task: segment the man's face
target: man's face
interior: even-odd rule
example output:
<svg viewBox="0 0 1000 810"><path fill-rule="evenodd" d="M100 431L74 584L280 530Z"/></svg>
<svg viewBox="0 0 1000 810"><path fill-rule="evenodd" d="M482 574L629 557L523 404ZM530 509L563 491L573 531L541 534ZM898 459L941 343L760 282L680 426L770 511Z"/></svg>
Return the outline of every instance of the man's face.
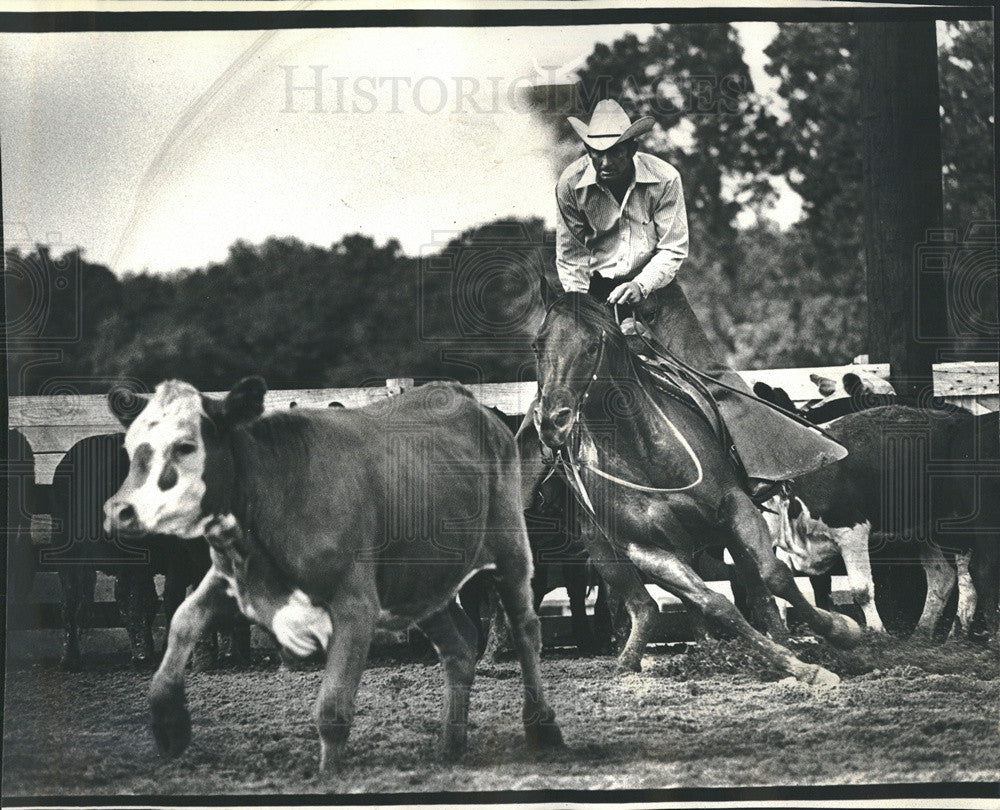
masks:
<svg viewBox="0 0 1000 810"><path fill-rule="evenodd" d="M599 181L604 184L613 184L625 182L630 180L633 164L632 160L635 153L635 145L632 140L617 144L607 150L599 151L588 146L588 152Z"/></svg>

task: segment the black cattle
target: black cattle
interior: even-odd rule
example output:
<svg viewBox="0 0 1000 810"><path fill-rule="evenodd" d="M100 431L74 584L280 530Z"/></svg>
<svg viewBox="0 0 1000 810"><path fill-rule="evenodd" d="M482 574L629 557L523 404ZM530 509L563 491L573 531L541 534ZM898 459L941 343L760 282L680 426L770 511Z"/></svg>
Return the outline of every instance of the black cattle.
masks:
<svg viewBox="0 0 1000 810"><path fill-rule="evenodd" d="M556 588L565 587L569 601L572 635L577 650L587 653L611 647L612 622L607 602L607 592L596 571L591 565L580 537L580 515L571 491L562 475L555 474L543 478L533 490L523 490L525 515L534 568L532 583L534 605L537 612L546 595ZM472 582L468 593L463 593L462 603L478 623L485 635L489 635L489 612L476 605L476 600L489 599L488 591L477 588L477 583ZM524 417L507 415L497 408L490 408L515 434L519 429ZM599 589L593 619L586 612L586 596L590 588Z"/></svg>
<svg viewBox="0 0 1000 810"><path fill-rule="evenodd" d="M850 450L848 456L835 464L795 480L786 520L768 516L778 550L788 555L796 569L813 575L827 570L838 557L843 558L855 599L865 612L869 626L882 630L884 618L875 607L877 578L873 576L869 552L897 565L918 556L925 571L927 588L917 631L931 636L956 580L952 553L972 551L971 574L977 590L985 589L986 597L973 625L980 629L989 620L984 616L996 599L996 578L988 573L996 567L996 537L996 508L981 506L975 487L977 467L968 460L991 456L996 466L996 415L978 418L959 408L935 410L895 406L880 407L850 414L825 426L828 432ZM991 488L985 499L996 501L996 478L977 477ZM964 523L971 531L955 530L954 524Z"/></svg>
<svg viewBox="0 0 1000 810"><path fill-rule="evenodd" d="M35 570L33 545L31 531L31 520L37 509L34 453L30 444L24 434L17 430L8 430L6 454L0 466L0 483L7 504L6 539L6 591L8 610L19 611L26 607L31 593Z"/></svg>
<svg viewBox="0 0 1000 810"><path fill-rule="evenodd" d="M285 648L302 657L323 648L328 658L316 708L323 771L333 769L345 745L354 712L355 696L376 626L398 631L416 623L433 641L444 668L446 690L441 745L446 756L460 755L466 744L469 693L475 670L475 629L455 600L458 590L476 571L495 566L499 592L517 643L524 682L523 720L529 746L561 746L561 733L544 696L539 669L540 626L530 601L531 562L521 503L518 454L510 431L458 384L429 384L359 409L292 409L263 415L264 380L244 379L222 401L205 397L186 382L162 382L140 413L119 413L128 430L126 443L132 462L129 477L105 507L109 528L193 536L207 533L214 567L173 617L167 651L150 689L154 734L163 754L176 757L190 742L190 721L184 698L184 667L202 630L235 600L243 614L269 629ZM119 398L110 398L112 408L122 410Z"/></svg>
<svg viewBox="0 0 1000 810"><path fill-rule="evenodd" d="M61 611L64 633L61 665L72 670L81 664L80 629L84 626L93 597L96 574L99 570L115 578L115 597L121 621L128 633L131 663L139 669L155 664L152 624L159 606L153 579L155 574L165 575L163 606L167 625L186 595L188 587L197 584L210 566L207 544L201 539L184 540L160 537L129 537L103 529L103 505L127 477L130 462L123 446L123 432L88 437L74 444L57 466L53 480L52 513L55 521L51 546L41 552L40 567L58 572L61 586ZM238 656L249 656L249 629L245 626L235 631L234 653Z"/></svg>
<svg viewBox="0 0 1000 810"><path fill-rule="evenodd" d="M824 398L807 402L802 408L798 408L782 388L774 388L763 382L755 383L753 390L756 395L792 413L796 413L813 424L822 425L847 414L897 403L897 397L887 382L875 376L849 372L844 374L839 385L835 381L812 374L811 378Z"/></svg>

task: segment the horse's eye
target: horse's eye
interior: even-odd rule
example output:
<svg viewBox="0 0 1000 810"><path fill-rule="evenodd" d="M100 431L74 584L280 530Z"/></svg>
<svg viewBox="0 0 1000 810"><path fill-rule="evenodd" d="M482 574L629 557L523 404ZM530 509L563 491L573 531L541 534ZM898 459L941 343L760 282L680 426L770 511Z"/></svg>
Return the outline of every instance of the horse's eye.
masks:
<svg viewBox="0 0 1000 810"><path fill-rule="evenodd" d="M536 357L540 354L540 349L539 345L537 341L533 341L531 345L531 350Z"/></svg>
<svg viewBox="0 0 1000 810"><path fill-rule="evenodd" d="M194 453L197 449L197 445L192 442L179 442L174 445L174 453L178 456L186 456Z"/></svg>
<svg viewBox="0 0 1000 810"><path fill-rule="evenodd" d="M592 357L596 356L599 349L599 345L597 342L593 342L586 349L588 356Z"/></svg>

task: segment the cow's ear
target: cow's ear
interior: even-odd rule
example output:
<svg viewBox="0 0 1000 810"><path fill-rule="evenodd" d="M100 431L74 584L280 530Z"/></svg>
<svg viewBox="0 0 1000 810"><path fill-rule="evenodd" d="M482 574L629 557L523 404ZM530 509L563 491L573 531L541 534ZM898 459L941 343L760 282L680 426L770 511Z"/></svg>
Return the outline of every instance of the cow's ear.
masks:
<svg viewBox="0 0 1000 810"><path fill-rule="evenodd" d="M818 387L819 391L822 396L829 396L835 392L837 388L836 382L833 380L817 374L810 374L810 380Z"/></svg>
<svg viewBox="0 0 1000 810"><path fill-rule="evenodd" d="M867 393L865 385L858 374L852 372L844 373L842 380L845 391L852 397L857 397Z"/></svg>
<svg viewBox="0 0 1000 810"><path fill-rule="evenodd" d="M232 426L256 418L264 412L264 397L267 389L265 381L260 376L254 376L241 379L228 394L223 402L223 415L226 422Z"/></svg>
<svg viewBox="0 0 1000 810"><path fill-rule="evenodd" d="M119 386L111 389L107 395L107 401L109 408L113 414L127 430L149 402L149 397L135 392L127 388Z"/></svg>

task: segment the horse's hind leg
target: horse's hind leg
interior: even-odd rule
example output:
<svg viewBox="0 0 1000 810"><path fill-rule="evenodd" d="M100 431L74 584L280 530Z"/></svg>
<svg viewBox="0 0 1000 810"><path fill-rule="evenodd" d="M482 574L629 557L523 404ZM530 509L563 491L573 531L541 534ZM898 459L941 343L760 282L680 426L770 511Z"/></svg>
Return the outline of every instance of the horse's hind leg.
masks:
<svg viewBox="0 0 1000 810"><path fill-rule="evenodd" d="M730 631L744 637L758 649L772 665L802 681L822 685L835 685L840 681L836 675L821 667L807 664L799 660L785 647L769 639L751 626L729 599L709 588L689 565L667 550L629 543L628 556L640 567L649 574L663 587L687 603L692 603L698 610Z"/></svg>
<svg viewBox="0 0 1000 810"><path fill-rule="evenodd" d="M731 531L735 560L745 551L755 565L768 589L773 594L786 600L804 617L812 630L823 636L830 642L842 647L852 647L861 640L861 629L853 620L846 616L816 608L807 600L798 588L788 567L776 558L772 549L771 538L764 519L748 497L738 489L724 495L720 510L720 520Z"/></svg>
<svg viewBox="0 0 1000 810"><path fill-rule="evenodd" d="M442 719L441 752L445 758L453 759L464 753L466 746L470 692L475 672L479 634L473 622L459 605L453 601L445 609L422 621L418 625L430 640L438 654L444 671L445 691Z"/></svg>
<svg viewBox="0 0 1000 810"><path fill-rule="evenodd" d="M509 543L496 554L497 578L497 589L509 622L514 643L520 662L524 686L523 718L528 746L532 749L561 746L562 742L561 734L553 711L546 702L540 673L541 625L533 607L533 594L531 584L531 559L522 515L518 511L502 524L515 527Z"/></svg>

